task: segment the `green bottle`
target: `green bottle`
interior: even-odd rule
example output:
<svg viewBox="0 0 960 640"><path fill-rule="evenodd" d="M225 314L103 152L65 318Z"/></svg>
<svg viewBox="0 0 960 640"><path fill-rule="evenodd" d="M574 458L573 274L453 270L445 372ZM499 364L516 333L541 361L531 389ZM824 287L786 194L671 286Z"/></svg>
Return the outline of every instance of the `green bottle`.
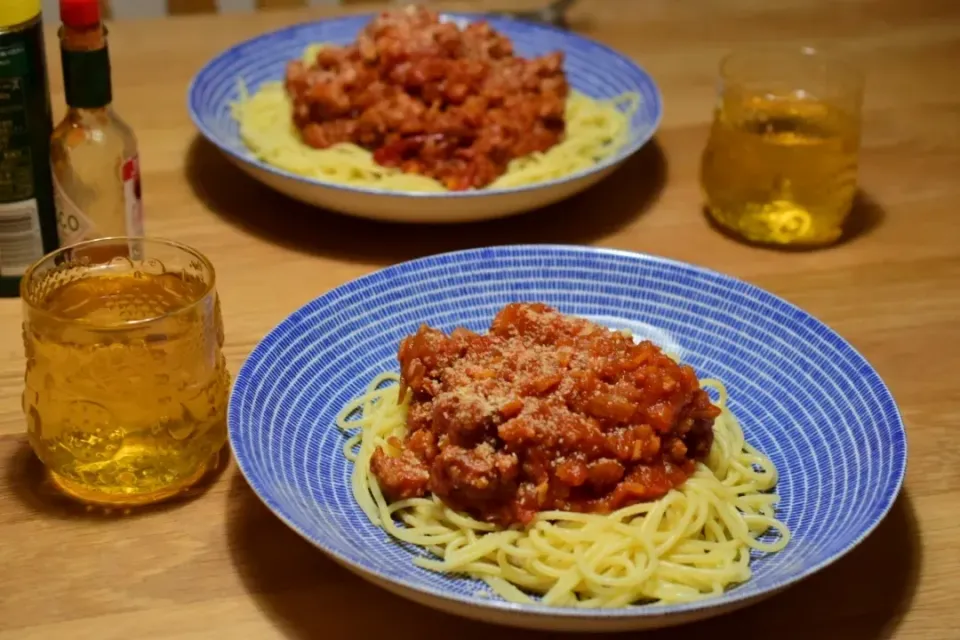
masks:
<svg viewBox="0 0 960 640"><path fill-rule="evenodd" d="M18 296L21 277L30 265L58 247L57 221L53 195L49 147L52 128L52 115L46 67L40 0L0 0L0 297Z"/></svg>

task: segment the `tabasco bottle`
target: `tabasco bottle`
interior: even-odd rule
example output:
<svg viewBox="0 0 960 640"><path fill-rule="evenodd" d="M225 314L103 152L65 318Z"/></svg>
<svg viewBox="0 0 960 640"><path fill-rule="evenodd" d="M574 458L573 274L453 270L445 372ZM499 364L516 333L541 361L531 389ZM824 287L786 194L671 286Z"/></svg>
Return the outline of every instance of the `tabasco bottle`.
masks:
<svg viewBox="0 0 960 640"><path fill-rule="evenodd" d="M0 0L0 296L11 297L18 295L21 276L29 266L45 254L57 248L57 227L51 178L49 147L52 125L51 106L47 78L40 0Z"/></svg>
<svg viewBox="0 0 960 640"><path fill-rule="evenodd" d="M101 19L100 3L96 0L60 0L61 29L59 33L67 113L54 131L51 140L51 156L60 241L62 245L105 236L143 236L143 229L139 164L136 138L132 130L112 109L111 71L107 43L107 33Z"/></svg>

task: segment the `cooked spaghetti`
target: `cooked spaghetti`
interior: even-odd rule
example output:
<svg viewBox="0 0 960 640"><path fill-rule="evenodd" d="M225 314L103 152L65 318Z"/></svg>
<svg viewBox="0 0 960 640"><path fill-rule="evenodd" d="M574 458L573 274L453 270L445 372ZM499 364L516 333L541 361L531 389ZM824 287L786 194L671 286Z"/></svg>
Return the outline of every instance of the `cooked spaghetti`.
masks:
<svg viewBox="0 0 960 640"><path fill-rule="evenodd" d="M628 139L631 119L639 104L639 95L631 92L610 100L597 100L568 89L559 52L531 60L514 56L511 41L480 21L461 29L425 9L410 9L381 15L362 31L355 44L344 46L318 44L307 48L301 60L290 62L283 82L265 83L251 96L241 81L240 96L231 108L242 140L255 156L269 164L297 174L348 185L402 191L435 191L514 187L559 178L590 167L619 150Z"/></svg>
<svg viewBox="0 0 960 640"><path fill-rule="evenodd" d="M750 578L750 551L773 553L788 544L789 530L775 518L777 471L770 460L747 444L720 382L706 379L701 385L716 390L719 399L712 404L689 368L678 365L648 342L634 345L631 339L538 305L508 305L495 319L488 336L459 330L447 337L426 327L404 341L400 354L402 376L388 372L372 380L365 393L342 410L337 425L352 433L343 450L354 463L351 490L369 519L397 539L423 548L429 553L412 559L420 567L482 579L493 592L512 602L531 602L537 594L545 605L585 607L617 607L653 601L682 602L715 595Z"/></svg>

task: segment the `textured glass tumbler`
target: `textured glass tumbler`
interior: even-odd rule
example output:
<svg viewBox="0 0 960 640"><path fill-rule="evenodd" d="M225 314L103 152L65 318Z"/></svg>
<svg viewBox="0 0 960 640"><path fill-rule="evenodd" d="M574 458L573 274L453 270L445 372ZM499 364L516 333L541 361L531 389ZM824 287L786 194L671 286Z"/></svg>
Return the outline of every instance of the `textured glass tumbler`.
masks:
<svg viewBox="0 0 960 640"><path fill-rule="evenodd" d="M66 247L46 256L27 271L20 286L24 309L23 336L27 361L23 402L30 444L60 490L85 502L108 505L137 505L155 502L178 494L198 481L215 461L226 440L225 417L230 381L222 353L223 329L212 264L199 252L175 242L142 238L104 238Z"/></svg>
<svg viewBox="0 0 960 640"><path fill-rule="evenodd" d="M721 64L720 90L707 145L702 158L701 182L708 213L718 225L743 238L761 244L818 246L837 241L856 195L863 87L862 75L845 62L810 49L767 48L732 53Z"/></svg>

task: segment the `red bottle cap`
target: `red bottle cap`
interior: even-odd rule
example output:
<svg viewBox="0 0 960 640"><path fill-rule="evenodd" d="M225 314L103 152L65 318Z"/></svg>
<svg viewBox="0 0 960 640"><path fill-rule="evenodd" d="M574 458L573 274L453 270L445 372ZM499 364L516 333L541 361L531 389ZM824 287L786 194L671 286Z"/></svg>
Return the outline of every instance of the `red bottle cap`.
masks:
<svg viewBox="0 0 960 640"><path fill-rule="evenodd" d="M101 20L101 13L99 0L60 0L60 16L61 20L66 26L76 28L88 28L97 25Z"/></svg>

